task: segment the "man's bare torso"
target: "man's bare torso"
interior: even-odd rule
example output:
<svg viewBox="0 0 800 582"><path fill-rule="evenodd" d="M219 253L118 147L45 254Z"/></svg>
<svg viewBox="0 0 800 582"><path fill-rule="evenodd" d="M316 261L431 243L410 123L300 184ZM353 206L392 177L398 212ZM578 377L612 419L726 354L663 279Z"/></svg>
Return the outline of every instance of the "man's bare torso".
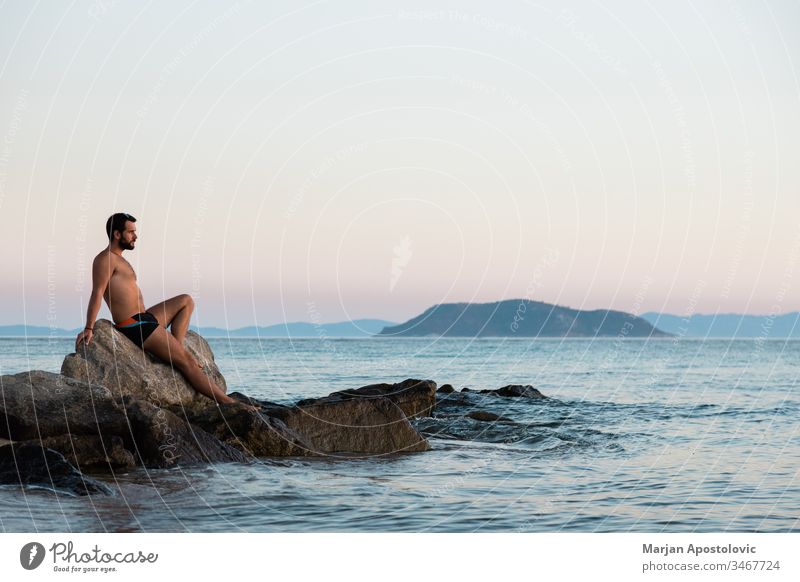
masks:
<svg viewBox="0 0 800 582"><path fill-rule="evenodd" d="M107 255L110 259L112 273L108 284L103 294L104 299L110 310L115 323L119 323L135 314L144 312L145 308L142 295L138 286L136 274L129 262L122 257L105 250L97 256Z"/></svg>

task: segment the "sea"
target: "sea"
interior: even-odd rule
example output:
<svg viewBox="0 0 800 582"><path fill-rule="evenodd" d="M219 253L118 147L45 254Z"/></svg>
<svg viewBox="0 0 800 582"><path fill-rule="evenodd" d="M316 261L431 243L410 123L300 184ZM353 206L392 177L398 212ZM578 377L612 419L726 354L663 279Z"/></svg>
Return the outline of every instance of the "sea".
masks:
<svg viewBox="0 0 800 582"><path fill-rule="evenodd" d="M0 532L795 532L800 530L800 445L799 340L765 339L673 339L387 338L342 339L329 338L209 339L230 390L283 404L369 384L416 378L473 390L494 389L510 384L532 384L548 398L537 400L468 393L466 408L441 407L433 418L416 421L433 448L429 452L354 458L285 458L158 470L138 469L106 480L114 495L77 497L42 489L0 488ZM0 375L38 369L57 372L75 340L52 338L0 338ZM508 420L489 422L464 417L466 411L489 411Z"/></svg>

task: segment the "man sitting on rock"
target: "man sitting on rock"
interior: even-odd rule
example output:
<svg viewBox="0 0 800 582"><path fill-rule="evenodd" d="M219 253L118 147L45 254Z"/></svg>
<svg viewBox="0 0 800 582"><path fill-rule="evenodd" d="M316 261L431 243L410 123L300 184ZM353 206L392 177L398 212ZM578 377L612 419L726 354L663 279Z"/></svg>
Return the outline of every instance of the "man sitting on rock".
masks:
<svg viewBox="0 0 800 582"><path fill-rule="evenodd" d="M184 294L172 298L146 309L133 267L122 256L123 250L134 250L137 237L134 217L125 213L117 213L108 218L105 231L109 238L109 245L94 258L92 270L93 286L87 310L87 323L76 339L76 352L82 340L87 345L91 343L93 335L93 326L101 306L101 297L105 300L115 323L115 328L135 344L151 354L177 368L196 391L222 404L239 402L226 395L225 391L203 373L202 367L183 346L194 304L192 297ZM166 328L171 326L171 334Z"/></svg>

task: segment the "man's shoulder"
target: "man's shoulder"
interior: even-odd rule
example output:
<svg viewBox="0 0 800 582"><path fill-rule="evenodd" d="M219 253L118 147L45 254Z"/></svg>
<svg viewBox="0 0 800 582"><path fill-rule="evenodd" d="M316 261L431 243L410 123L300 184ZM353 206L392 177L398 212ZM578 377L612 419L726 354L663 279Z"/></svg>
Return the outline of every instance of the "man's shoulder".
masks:
<svg viewBox="0 0 800 582"><path fill-rule="evenodd" d="M106 263L115 264L115 259L119 259L112 253L107 249L103 249L101 252L96 255L93 261L93 264Z"/></svg>

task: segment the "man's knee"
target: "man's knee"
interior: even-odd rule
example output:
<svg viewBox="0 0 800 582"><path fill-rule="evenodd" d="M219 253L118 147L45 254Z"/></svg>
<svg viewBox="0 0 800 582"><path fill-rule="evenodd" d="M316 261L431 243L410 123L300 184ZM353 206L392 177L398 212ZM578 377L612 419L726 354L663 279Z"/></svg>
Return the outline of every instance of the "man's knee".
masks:
<svg viewBox="0 0 800 582"><path fill-rule="evenodd" d="M183 294L178 296L182 304L185 309L189 309L190 311L194 309L195 304L194 300L191 295L187 294Z"/></svg>

